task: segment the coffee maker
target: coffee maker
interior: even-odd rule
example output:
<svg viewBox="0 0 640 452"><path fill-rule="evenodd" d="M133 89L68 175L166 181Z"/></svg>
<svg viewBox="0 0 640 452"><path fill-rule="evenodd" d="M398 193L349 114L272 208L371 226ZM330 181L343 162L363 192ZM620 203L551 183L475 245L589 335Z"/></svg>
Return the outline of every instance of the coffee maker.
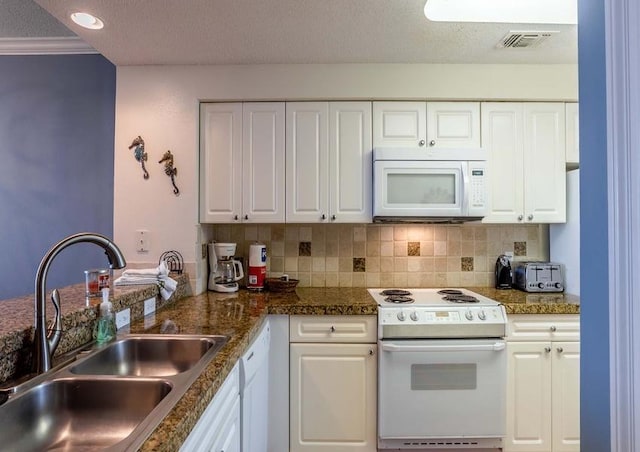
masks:
<svg viewBox="0 0 640 452"><path fill-rule="evenodd" d="M238 291L239 287L238 281L244 277L242 263L234 257L236 250L236 243L221 243L213 242L208 245L210 272L208 282L208 289L212 291L221 292L234 292Z"/></svg>

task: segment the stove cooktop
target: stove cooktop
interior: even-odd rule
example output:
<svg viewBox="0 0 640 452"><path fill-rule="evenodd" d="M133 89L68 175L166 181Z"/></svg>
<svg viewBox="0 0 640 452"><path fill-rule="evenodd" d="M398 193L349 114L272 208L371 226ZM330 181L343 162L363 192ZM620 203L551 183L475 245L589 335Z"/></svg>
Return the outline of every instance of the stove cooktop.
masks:
<svg viewBox="0 0 640 452"><path fill-rule="evenodd" d="M394 307L396 308L405 304L411 304L412 307L446 307L455 309L457 304L462 309L468 306L498 306L499 303L491 299L471 291L465 289L447 288L442 289L438 288L390 289L375 288L373 289L368 289L369 294L372 296L380 308Z"/></svg>

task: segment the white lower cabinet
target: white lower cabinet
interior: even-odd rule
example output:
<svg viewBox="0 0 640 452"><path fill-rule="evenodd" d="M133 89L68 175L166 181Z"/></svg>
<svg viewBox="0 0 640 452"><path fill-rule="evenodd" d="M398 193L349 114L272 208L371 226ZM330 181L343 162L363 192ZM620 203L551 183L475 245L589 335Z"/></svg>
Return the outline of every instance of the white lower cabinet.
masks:
<svg viewBox="0 0 640 452"><path fill-rule="evenodd" d="M239 452L241 443L240 414L239 367L237 363L206 409L196 425L179 450L186 452L217 452L221 451L228 452Z"/></svg>
<svg viewBox="0 0 640 452"><path fill-rule="evenodd" d="M538 316L514 315L509 317L510 329L507 346L508 354L507 404L507 435L504 446L504 451L535 452L567 452L580 450L579 413L579 390L580 386L579 365L579 319L577 315L542 315Z"/></svg>
<svg viewBox="0 0 640 452"><path fill-rule="evenodd" d="M362 451L375 452L377 443L376 426L377 351L375 341L376 328L367 328L374 316L292 316L290 323L292 340L305 341L304 331L311 331L309 342L290 343L290 451L319 452L323 451L340 452ZM324 342L318 342L318 329L324 323ZM366 328L364 337L354 331ZM305 322L309 323L310 328L305 327Z"/></svg>

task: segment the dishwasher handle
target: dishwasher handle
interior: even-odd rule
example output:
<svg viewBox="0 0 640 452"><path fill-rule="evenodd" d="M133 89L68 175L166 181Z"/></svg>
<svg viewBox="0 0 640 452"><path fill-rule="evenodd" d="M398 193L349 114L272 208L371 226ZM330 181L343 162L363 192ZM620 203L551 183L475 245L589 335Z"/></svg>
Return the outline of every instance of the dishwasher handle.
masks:
<svg viewBox="0 0 640 452"><path fill-rule="evenodd" d="M460 352L473 351L503 351L506 347L505 342L496 342L492 344L479 344L457 345L408 345L386 344L383 341L381 350L391 352L445 352L456 351Z"/></svg>

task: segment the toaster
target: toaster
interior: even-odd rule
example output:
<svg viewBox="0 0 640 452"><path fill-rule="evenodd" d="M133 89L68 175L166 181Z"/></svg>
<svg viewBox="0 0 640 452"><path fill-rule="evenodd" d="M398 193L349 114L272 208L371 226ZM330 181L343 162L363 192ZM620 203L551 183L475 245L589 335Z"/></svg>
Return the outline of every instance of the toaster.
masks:
<svg viewBox="0 0 640 452"><path fill-rule="evenodd" d="M532 261L515 262L514 272L514 287L529 292L560 292L564 291L564 282L563 269L561 264L552 262Z"/></svg>

